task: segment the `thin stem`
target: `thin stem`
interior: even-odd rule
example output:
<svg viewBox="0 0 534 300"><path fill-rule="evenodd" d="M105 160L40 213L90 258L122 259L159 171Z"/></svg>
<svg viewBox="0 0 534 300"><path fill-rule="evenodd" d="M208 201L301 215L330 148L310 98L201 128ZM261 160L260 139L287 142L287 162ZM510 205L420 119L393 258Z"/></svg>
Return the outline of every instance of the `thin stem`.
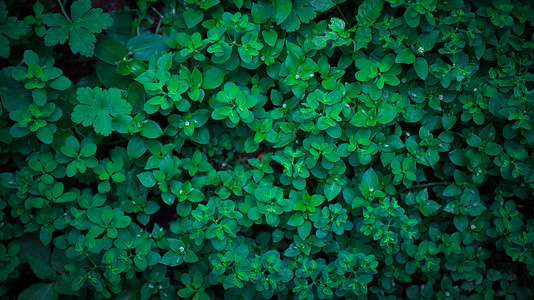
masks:
<svg viewBox="0 0 534 300"><path fill-rule="evenodd" d="M452 133L457 135L461 137L461 138L465 138L464 135L458 132L453 131Z"/></svg>
<svg viewBox="0 0 534 300"><path fill-rule="evenodd" d="M77 134L83 138L86 138L85 134L82 133L77 126L74 126L73 128Z"/></svg>
<svg viewBox="0 0 534 300"><path fill-rule="evenodd" d="M164 17L158 10L153 7L152 6L152 10L158 15L160 19L159 19L157 27L155 33L157 34L159 32L162 22L162 21L164 18Z"/></svg>
<svg viewBox="0 0 534 300"><path fill-rule="evenodd" d="M152 9L155 13L156 11L156 13L162 20L164 17L158 10L153 7L152 6Z"/></svg>
<svg viewBox="0 0 534 300"><path fill-rule="evenodd" d="M399 192L400 193L404 192L405 191L410 189L417 188L425 187L439 185L443 185L453 183L448 181L444 181L442 182L437 182L424 184L416 185L404 188L404 189Z"/></svg>
<svg viewBox="0 0 534 300"><path fill-rule="evenodd" d="M337 1L334 1L334 3L336 7L336 8L341 15L346 24L349 25L349 23L341 10L337 3Z"/></svg>
<svg viewBox="0 0 534 300"><path fill-rule="evenodd" d="M63 4L61 0L58 0L58 2L62 11L63 15L67 18L70 23L72 23L72 21L69 16L68 16L66 12Z"/></svg>
<svg viewBox="0 0 534 300"><path fill-rule="evenodd" d="M161 19L158 21L158 23L155 33L157 34L160 30L160 29L162 22L163 19L159 18Z"/></svg>
<svg viewBox="0 0 534 300"><path fill-rule="evenodd" d="M140 26L147 13L147 12L145 9L142 13L142 15L137 19L136 20L135 25L132 29L132 36L135 33L137 33L137 35L140 35Z"/></svg>

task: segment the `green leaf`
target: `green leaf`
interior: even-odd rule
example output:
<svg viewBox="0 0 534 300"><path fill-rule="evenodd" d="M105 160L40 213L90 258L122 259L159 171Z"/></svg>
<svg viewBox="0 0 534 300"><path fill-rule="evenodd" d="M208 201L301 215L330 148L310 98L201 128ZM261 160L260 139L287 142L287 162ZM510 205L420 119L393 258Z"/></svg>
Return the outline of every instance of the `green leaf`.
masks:
<svg viewBox="0 0 534 300"><path fill-rule="evenodd" d="M287 223L288 225L296 227L303 225L305 220L304 219L301 213L297 212L298 213L294 213L289 219Z"/></svg>
<svg viewBox="0 0 534 300"><path fill-rule="evenodd" d="M124 44L118 41L112 37L107 35L99 34L97 37L97 41L95 45L95 56L101 60L107 63L112 65L116 65L120 61L128 55L128 50Z"/></svg>
<svg viewBox="0 0 534 300"><path fill-rule="evenodd" d="M362 180L361 186L367 189L372 189L374 190L378 188L379 184L378 176L372 168L369 168L364 174Z"/></svg>
<svg viewBox="0 0 534 300"><path fill-rule="evenodd" d="M377 121L382 124L387 124L394 120L397 115L397 110L390 105L388 104L382 106L379 110L377 117Z"/></svg>
<svg viewBox="0 0 534 300"><path fill-rule="evenodd" d="M417 74L420 78L424 80L427 78L428 74L428 65L427 60L421 57L417 57L414 63L414 67Z"/></svg>
<svg viewBox="0 0 534 300"><path fill-rule="evenodd" d="M420 205L419 204L419 209L421 213L425 216L429 216L433 214L438 211L441 206L440 204L433 200L428 200L426 201Z"/></svg>
<svg viewBox="0 0 534 300"><path fill-rule="evenodd" d="M459 187L455 184L449 184L445 189L443 192L443 195L452 197L460 195L462 192L461 188Z"/></svg>
<svg viewBox="0 0 534 300"><path fill-rule="evenodd" d="M453 163L458 166L465 167L467 163L467 162L464 151L460 149L455 149L450 152L449 153L449 157L452 163Z"/></svg>
<svg viewBox="0 0 534 300"><path fill-rule="evenodd" d="M111 126L112 117L123 114L128 114L132 111L132 106L122 98L120 90L113 88L107 90L103 90L99 87L92 89L88 87L80 88L76 91L78 103L75 107L71 115L72 121L79 124L81 123L84 127L92 126L97 134L99 133L105 136L110 135L112 131L112 124Z"/></svg>
<svg viewBox="0 0 534 300"><path fill-rule="evenodd" d="M41 141L46 144L51 144L53 140L53 133L50 128L51 127L42 127L44 128L40 128L37 132L37 136L39 139Z"/></svg>
<svg viewBox="0 0 534 300"><path fill-rule="evenodd" d="M165 36L154 34L141 34L130 39L126 45L128 50L133 53L134 58L138 59L142 61L148 61L151 56L156 53L161 53L170 49L167 43L167 39Z"/></svg>
<svg viewBox="0 0 534 300"><path fill-rule="evenodd" d="M42 226L40 230L39 236L40 240L45 246L49 244L51 240L53 232L53 226L49 224L48 225Z"/></svg>
<svg viewBox="0 0 534 300"><path fill-rule="evenodd" d="M324 193L328 201L330 201L336 197L341 191L341 186L340 186L335 183L331 183L333 184L325 184L324 187Z"/></svg>
<svg viewBox="0 0 534 300"><path fill-rule="evenodd" d="M282 0L273 0L274 10L273 15L274 13L274 18L277 24L280 24L285 21L288 16L290 15L292 8L292 1Z"/></svg>
<svg viewBox="0 0 534 300"><path fill-rule="evenodd" d="M109 14L103 12L101 8L91 9L91 0L78 0L73 3L71 7L71 21L64 16L59 14L47 14L43 15L43 23L51 27L46 31L45 40L46 46L53 46L58 44L64 44L69 38L69 46L74 54L79 53L82 55L89 57L93 56L95 47L94 44L97 41L94 33L99 33L103 30L113 25L113 20Z"/></svg>
<svg viewBox="0 0 534 300"><path fill-rule="evenodd" d="M106 88L118 88L123 90L127 90L129 85L131 84L131 79L128 77L119 75L116 71L116 68L112 65L106 63L100 60L97 60L96 65L96 74L98 78Z"/></svg>
<svg viewBox="0 0 534 300"><path fill-rule="evenodd" d="M20 239L21 243L21 259L28 262L32 271L41 279L45 280L51 278L54 273L51 262L50 251L50 247L43 245L37 236L25 236L24 238Z"/></svg>
<svg viewBox="0 0 534 300"><path fill-rule="evenodd" d="M2 186L9 189L15 189L18 187L18 183L16 181L13 173L0 173L0 186Z"/></svg>
<svg viewBox="0 0 534 300"><path fill-rule="evenodd" d="M37 283L33 284L22 291L18 296L18 300L58 300L58 294L54 288L54 282L51 283Z"/></svg>
<svg viewBox="0 0 534 300"><path fill-rule="evenodd" d="M9 39L16 40L28 33L32 29L25 21L19 20L15 17L8 17L8 12L6 8L6 2L1 0L0 5L0 56L4 58L8 58L10 50Z"/></svg>
<svg viewBox="0 0 534 300"><path fill-rule="evenodd" d="M220 120L224 119L229 116L232 111L232 107L228 106L224 106L216 109L212 112L212 118L216 120Z"/></svg>
<svg viewBox="0 0 534 300"><path fill-rule="evenodd" d="M317 11L324 12L329 10L335 6L336 4L335 0L311 0L310 3L310 5L314 7Z"/></svg>
<svg viewBox="0 0 534 300"><path fill-rule="evenodd" d="M76 200L77 196L75 192L68 192L64 193L54 201L57 203L64 203L71 202L75 200Z"/></svg>
<svg viewBox="0 0 534 300"><path fill-rule="evenodd" d="M299 236L302 240L306 240L310 233L312 228L312 223L308 220L306 220L303 225L299 226L297 229L298 234Z"/></svg>
<svg viewBox="0 0 534 300"><path fill-rule="evenodd" d="M440 33L440 31L438 30L433 30L429 32L425 32L420 35L417 40L416 49L421 49L422 47L422 51L428 51L432 50L435 45L437 40Z"/></svg>
<svg viewBox="0 0 534 300"><path fill-rule="evenodd" d="M71 86L71 82L67 77L63 76L60 77L54 80L48 82L48 86L53 89L62 91L67 89Z"/></svg>
<svg viewBox="0 0 534 300"><path fill-rule="evenodd" d="M398 63L413 64L415 61L415 56L410 49L407 48L403 48L405 49L400 50L396 57L395 62Z"/></svg>
<svg viewBox="0 0 534 300"><path fill-rule="evenodd" d="M146 171L142 173L137 175L137 177L144 186L149 188L154 186L156 184L156 180L154 176L151 172Z"/></svg>
<svg viewBox="0 0 534 300"><path fill-rule="evenodd" d="M419 25L420 21L420 15L416 9L415 10L415 5L409 5L406 10L404 14L403 13L404 20L408 26L412 27L410 28L415 28Z"/></svg>
<svg viewBox="0 0 534 300"><path fill-rule="evenodd" d="M208 67L210 68L206 68L204 74L203 72L203 77L202 88L205 89L214 89L220 86L223 82L225 78L227 71L223 69L216 67Z"/></svg>
<svg viewBox="0 0 534 300"><path fill-rule="evenodd" d="M266 18L266 10L264 6L260 4L256 3L253 3L252 5L251 12L254 23L256 23L261 24L265 22Z"/></svg>
<svg viewBox="0 0 534 300"><path fill-rule="evenodd" d="M132 137L128 142L127 149L127 153L130 158L136 159L142 156L147 150L147 148L143 140L139 137Z"/></svg>
<svg viewBox="0 0 534 300"><path fill-rule="evenodd" d="M209 143L210 139L210 133L208 129L209 128L203 127L196 129L191 137L192 141L196 142L197 143L205 145Z"/></svg>
<svg viewBox="0 0 534 300"><path fill-rule="evenodd" d="M104 225L106 225L110 224L113 219L113 209L109 206L104 206L101 212L101 218L103 222Z"/></svg>
<svg viewBox="0 0 534 300"><path fill-rule="evenodd" d="M269 46L274 47L277 40L277 36L278 36L275 30L269 30L267 31L263 31L261 32L263 37L265 41Z"/></svg>
<svg viewBox="0 0 534 300"><path fill-rule="evenodd" d="M383 6L383 0L364 0L362 4L358 8L358 12L356 16L356 20L359 26L372 26L376 21L380 17Z"/></svg>
<svg viewBox="0 0 534 300"><path fill-rule="evenodd" d="M184 20L185 21L188 28L192 28L201 22L204 16L203 12L200 10L195 9L191 8L189 8L185 10L183 14Z"/></svg>
<svg viewBox="0 0 534 300"><path fill-rule="evenodd" d="M151 120L147 120L148 122L144 125L142 130L141 135L148 138L153 139L157 138L163 135L163 131L159 125L155 122Z"/></svg>
<svg viewBox="0 0 534 300"><path fill-rule="evenodd" d="M463 232L467 227L469 222L467 217L463 215L458 215L454 217L453 221L454 225L458 230L459 232Z"/></svg>
<svg viewBox="0 0 534 300"><path fill-rule="evenodd" d="M290 13L281 25L281 28L288 32L292 32L300 29L302 23L308 23L316 17L315 10L312 6L309 5L308 1L304 0L293 0L293 7ZM290 2L289 0L285 2Z"/></svg>

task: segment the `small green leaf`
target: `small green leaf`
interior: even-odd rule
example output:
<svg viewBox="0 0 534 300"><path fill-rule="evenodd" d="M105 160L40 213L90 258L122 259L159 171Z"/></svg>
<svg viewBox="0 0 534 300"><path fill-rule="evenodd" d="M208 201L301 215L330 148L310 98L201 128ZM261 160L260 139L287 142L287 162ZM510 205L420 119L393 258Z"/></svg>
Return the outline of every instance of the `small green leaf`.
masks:
<svg viewBox="0 0 534 300"><path fill-rule="evenodd" d="M292 1L282 0L275 0L273 1L274 9L274 18L277 24L280 24L286 20L286 19L290 14L292 10Z"/></svg>
<svg viewBox="0 0 534 300"><path fill-rule="evenodd" d="M144 186L149 188L154 186L156 184L156 180L154 176L151 172L146 171L142 173L137 175L137 176L140 181Z"/></svg>
<svg viewBox="0 0 534 300"><path fill-rule="evenodd" d="M440 204L433 200L428 200L423 203L419 205L419 209L424 216L429 216L433 214L438 211L441 206Z"/></svg>
<svg viewBox="0 0 534 300"><path fill-rule="evenodd" d="M415 56L410 49L406 48L400 50L396 57L395 61L396 63L413 64L415 61Z"/></svg>
<svg viewBox="0 0 534 300"><path fill-rule="evenodd" d="M310 3L317 11L324 12L329 10L335 6L336 4L335 0L311 0Z"/></svg>
<svg viewBox="0 0 534 300"><path fill-rule="evenodd" d="M203 74L203 77L202 88L207 89L214 89L220 86L223 82L225 78L227 71L223 69L216 67L209 67L211 68L207 68Z"/></svg>
<svg viewBox="0 0 534 300"><path fill-rule="evenodd" d="M278 36L275 30L270 30L268 31L262 31L262 35L265 41L269 46L274 47L276 43L277 39L277 35Z"/></svg>
<svg viewBox="0 0 534 300"><path fill-rule="evenodd" d="M297 228L298 233L300 238L304 240L308 237L311 231L312 227L312 225L310 221L308 220L306 220L303 224Z"/></svg>
<svg viewBox="0 0 534 300"><path fill-rule="evenodd" d="M132 137L128 142L127 149L127 153L130 158L136 159L142 156L147 150L147 148L143 140L139 137Z"/></svg>
<svg viewBox="0 0 534 300"><path fill-rule="evenodd" d="M328 201L330 201L336 197L341 191L341 186L340 186L335 183L331 183L333 184L325 184L324 189L324 193Z"/></svg>
<svg viewBox="0 0 534 300"><path fill-rule="evenodd" d="M254 22L260 24L264 23L266 19L266 10L264 6L260 4L256 3L253 3L252 6L251 11L252 17Z"/></svg>
<svg viewBox="0 0 534 300"><path fill-rule="evenodd" d="M200 10L195 9L191 8L189 8L185 10L183 14L184 20L185 21L188 28L192 28L201 22L204 16L203 12Z"/></svg>
<svg viewBox="0 0 534 300"><path fill-rule="evenodd" d="M443 192L443 195L446 196L452 197L460 195L462 192L462 190L455 184L449 184L445 189Z"/></svg>
<svg viewBox="0 0 534 300"><path fill-rule="evenodd" d="M458 230L460 232L462 232L467 228L468 224L468 219L466 216L462 215L458 215L454 217L453 221L454 225Z"/></svg>
<svg viewBox="0 0 534 300"><path fill-rule="evenodd" d="M427 78L428 74L428 65L427 60L421 57L417 57L414 63L414 67L417 74L420 78L424 80Z"/></svg>
<svg viewBox="0 0 534 300"><path fill-rule="evenodd" d="M301 214L302 213L296 212L298 213L294 213L289 219L287 223L288 225L296 227L300 226L304 223L304 219Z"/></svg>
<svg viewBox="0 0 534 300"><path fill-rule="evenodd" d="M440 31L438 30L433 30L431 31L422 33L418 38L417 40L416 49L422 49L419 51L423 52L424 50L424 52L432 50L437 40L440 33Z"/></svg>

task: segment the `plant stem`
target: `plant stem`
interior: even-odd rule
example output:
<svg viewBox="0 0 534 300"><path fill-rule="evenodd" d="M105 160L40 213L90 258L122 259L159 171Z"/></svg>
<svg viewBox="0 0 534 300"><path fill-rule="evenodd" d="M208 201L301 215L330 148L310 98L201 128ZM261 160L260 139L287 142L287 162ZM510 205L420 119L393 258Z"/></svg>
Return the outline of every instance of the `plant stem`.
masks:
<svg viewBox="0 0 534 300"><path fill-rule="evenodd" d="M444 181L442 182L437 182L424 184L416 185L409 187L407 187L400 191L399 193L401 193L405 191L410 189L417 188L425 187L439 185L443 185L453 183L448 181Z"/></svg>
<svg viewBox="0 0 534 300"><path fill-rule="evenodd" d="M158 22L158 24L155 32L156 34L160 31L161 23L162 25L162 20L161 18Z"/></svg>
<svg viewBox="0 0 534 300"><path fill-rule="evenodd" d="M85 134L82 133L77 126L74 126L73 128L77 134L83 138L86 138Z"/></svg>
<svg viewBox="0 0 534 300"><path fill-rule="evenodd" d="M341 10L337 3L337 1L334 1L336 8L341 15L341 16L347 25L349 25L349 23Z"/></svg>
<svg viewBox="0 0 534 300"><path fill-rule="evenodd" d="M152 9L162 20L164 17L156 8L152 7Z"/></svg>
<svg viewBox="0 0 534 300"><path fill-rule="evenodd" d="M155 33L157 34L159 32L162 22L162 21L164 18L164 17L158 10L153 7L152 6L152 10L158 15L160 19L159 19Z"/></svg>
<svg viewBox="0 0 534 300"><path fill-rule="evenodd" d="M69 16L68 16L66 12L63 4L61 0L58 0L58 2L60 6L61 10L63 14L68 20L71 24L72 22L72 21Z"/></svg>

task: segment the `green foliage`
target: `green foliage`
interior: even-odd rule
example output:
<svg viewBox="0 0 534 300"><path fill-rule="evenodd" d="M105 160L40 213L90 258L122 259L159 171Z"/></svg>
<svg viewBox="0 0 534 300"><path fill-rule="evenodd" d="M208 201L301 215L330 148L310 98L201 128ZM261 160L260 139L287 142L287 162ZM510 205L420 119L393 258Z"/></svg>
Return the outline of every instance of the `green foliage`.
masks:
<svg viewBox="0 0 534 300"><path fill-rule="evenodd" d="M21 138L31 133L35 132L38 139L42 142L48 144L52 143L53 139L53 134L57 131L57 126L53 123L62 117L62 110L53 103L48 103L42 107L38 107L36 104L32 103L25 109L15 110L10 112L9 117L17 123L12 126L10 130L11 136L15 138Z"/></svg>
<svg viewBox="0 0 534 300"><path fill-rule="evenodd" d="M534 15L530 1L344 0L195 0L173 1L140 0L130 7L118 5L125 1L108 1L114 12L92 7L90 0L54 2L0 1L0 103L0 298L26 299L364 299L532 299L534 267L534 211L530 200L534 188L533 129L534 109L533 37Z"/></svg>
<svg viewBox="0 0 534 300"><path fill-rule="evenodd" d="M8 58L10 54L10 44L12 41L16 41L29 32L31 28L27 23L21 20L17 20L17 17L9 17L7 7L5 2L1 2L0 5L0 56L4 58Z"/></svg>
<svg viewBox="0 0 534 300"><path fill-rule="evenodd" d="M79 53L90 58L94 53L94 44L96 41L95 33L99 33L113 24L113 20L107 13L103 13L101 8L91 9L91 0L79 0L72 3L70 17L66 15L63 9L64 15L50 13L43 15L43 23L48 26L44 40L47 46L53 46L59 44L64 44L68 38L70 48L74 54Z"/></svg>
<svg viewBox="0 0 534 300"><path fill-rule="evenodd" d="M103 90L98 87L93 88L85 87L77 89L76 94L78 103L74 108L71 117L73 122L87 126L92 126L95 132L107 136L113 131L112 124L113 117L120 116L131 113L132 107L126 100L122 98L121 91L118 89L113 88L108 90Z"/></svg>
<svg viewBox="0 0 534 300"><path fill-rule="evenodd" d="M53 90L62 91L68 89L71 85L70 79L62 75L63 72L58 68L52 66L54 63L54 59L49 57L41 60L33 50L26 50L24 53L24 62L28 67L19 66L13 67L11 76L18 81L24 82L24 88L32 91L32 96L34 103L40 106L45 106L48 96L46 86L51 94L50 98L55 99L59 94Z"/></svg>
<svg viewBox="0 0 534 300"><path fill-rule="evenodd" d="M356 20L360 26L369 26L375 23L379 17L381 12L383 8L384 0L365 0L358 8L358 12L356 16Z"/></svg>

